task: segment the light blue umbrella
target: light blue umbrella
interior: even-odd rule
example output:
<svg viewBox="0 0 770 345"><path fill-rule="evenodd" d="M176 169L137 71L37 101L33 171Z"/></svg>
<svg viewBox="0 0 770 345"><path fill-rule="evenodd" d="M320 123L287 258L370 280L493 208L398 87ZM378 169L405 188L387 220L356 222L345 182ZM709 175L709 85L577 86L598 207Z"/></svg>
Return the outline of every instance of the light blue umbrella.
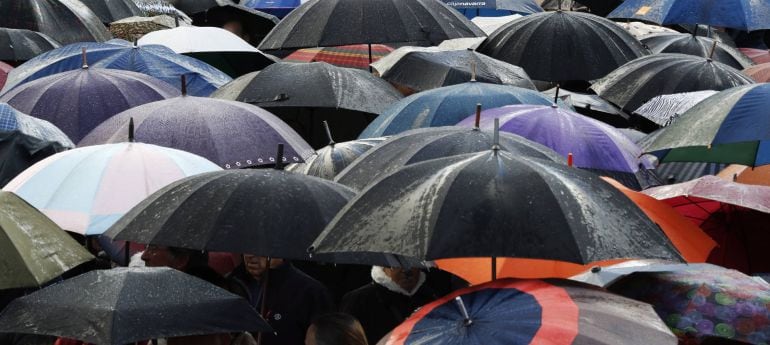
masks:
<svg viewBox="0 0 770 345"><path fill-rule="evenodd" d="M637 19L663 25L678 24L704 24L712 26L732 28L747 31L770 29L770 2L763 0L626 0L607 16L610 18Z"/></svg>
<svg viewBox="0 0 770 345"><path fill-rule="evenodd" d="M6 103L0 103L0 131L19 131L24 134L45 141L56 142L67 148L74 148L75 145L66 134L61 131L58 127L47 121L24 114L12 107Z"/></svg>

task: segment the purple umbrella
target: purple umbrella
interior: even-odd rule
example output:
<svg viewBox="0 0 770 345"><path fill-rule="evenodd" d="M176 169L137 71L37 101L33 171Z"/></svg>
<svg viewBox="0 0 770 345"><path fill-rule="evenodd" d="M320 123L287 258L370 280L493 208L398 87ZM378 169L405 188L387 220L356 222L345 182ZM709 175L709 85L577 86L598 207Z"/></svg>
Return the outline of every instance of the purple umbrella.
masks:
<svg viewBox="0 0 770 345"><path fill-rule="evenodd" d="M121 142L128 141L129 123L132 118L135 126L135 141L183 150L202 156L227 169L267 165L274 165L278 144L283 143L285 147L283 161L287 163L303 162L314 153L313 149L290 127L268 111L250 104L226 100L189 96L183 96L139 106L123 112L111 118L96 128L80 142L79 146Z"/></svg>
<svg viewBox="0 0 770 345"><path fill-rule="evenodd" d="M500 130L519 135L548 147L565 157L571 152L575 166L613 177L633 188L645 187L658 184L655 177L646 170L654 168L650 161L640 157L642 153L640 148L615 128L594 119L554 106L532 105L512 105L482 111L479 128L492 130L495 118L500 118ZM470 116L459 123L460 126L471 127L475 126L475 116Z"/></svg>
<svg viewBox="0 0 770 345"><path fill-rule="evenodd" d="M5 102L22 112L50 122L57 126L75 142L80 140L93 129L108 118L127 109L140 105L180 95L179 90L167 83L143 74L119 70L84 67L80 69L56 74L23 84L0 96L0 102Z"/></svg>

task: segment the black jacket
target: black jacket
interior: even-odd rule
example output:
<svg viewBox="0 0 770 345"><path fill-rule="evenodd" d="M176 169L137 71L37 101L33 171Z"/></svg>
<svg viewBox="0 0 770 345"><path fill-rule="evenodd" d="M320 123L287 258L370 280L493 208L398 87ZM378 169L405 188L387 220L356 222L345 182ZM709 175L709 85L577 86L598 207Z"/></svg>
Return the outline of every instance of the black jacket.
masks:
<svg viewBox="0 0 770 345"><path fill-rule="evenodd" d="M315 316L329 312L334 309L330 296L326 288L317 281L294 267L291 263L287 263L270 270L268 282L266 305L267 309L267 317L265 318L277 334L263 334L262 345L303 345L306 331ZM259 311L261 306L261 281L254 280L248 273L242 264L229 277L233 291L242 295Z"/></svg>

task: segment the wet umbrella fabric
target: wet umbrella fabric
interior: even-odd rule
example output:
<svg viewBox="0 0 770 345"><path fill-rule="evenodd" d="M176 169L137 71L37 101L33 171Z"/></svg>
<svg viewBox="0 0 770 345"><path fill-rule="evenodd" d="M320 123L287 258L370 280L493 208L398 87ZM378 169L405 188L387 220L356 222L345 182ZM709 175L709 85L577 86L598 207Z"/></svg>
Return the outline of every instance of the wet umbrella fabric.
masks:
<svg viewBox="0 0 770 345"><path fill-rule="evenodd" d="M18 131L0 131L0 187L5 185L14 178L32 165L45 158L59 152L66 150L60 143L47 141L24 134Z"/></svg>
<svg viewBox="0 0 770 345"><path fill-rule="evenodd" d="M652 153L659 157L662 162L681 161L698 162L734 163L752 166L770 164L770 121L767 117L770 91L770 84L755 84L732 88L714 95L702 101L686 112L670 125L648 136L640 144L644 151Z"/></svg>
<svg viewBox="0 0 770 345"><path fill-rule="evenodd" d="M5 103L0 103L0 132L14 131L18 131L24 134L38 139L57 143L64 148L74 148L75 144L59 129L54 125L47 121L24 114Z"/></svg>
<svg viewBox="0 0 770 345"><path fill-rule="evenodd" d="M0 96L0 102L5 102L22 112L49 121L58 127L76 143L103 121L120 112L144 104L173 97L180 94L178 90L169 84L143 74L133 72L107 69L85 68L53 75L24 84Z"/></svg>
<svg viewBox="0 0 770 345"><path fill-rule="evenodd" d="M306 250L323 228L355 194L352 190L333 182L314 177L272 169L257 170L232 170L202 174L184 179L163 188L140 203L104 234L112 239L204 250L243 253L279 258L307 260L309 256ZM302 216L298 216L297 210L302 210Z"/></svg>
<svg viewBox="0 0 770 345"><path fill-rule="evenodd" d="M683 33L673 33L671 34L660 34L650 35L640 39L653 53L679 53L698 56L706 58L711 58L715 61L719 62L740 70L753 65L752 61L740 51L736 48L726 45L717 43L714 39L706 37Z"/></svg>
<svg viewBox="0 0 770 345"><path fill-rule="evenodd" d="M235 4L235 2L230 0L172 0L171 3L174 7L191 16L196 13L204 12L209 9L217 7Z"/></svg>
<svg viewBox="0 0 770 345"><path fill-rule="evenodd" d="M136 6L133 0L78 0L85 5L100 19L102 23L107 24L126 18L136 16L143 16L146 14Z"/></svg>
<svg viewBox="0 0 770 345"><path fill-rule="evenodd" d="M656 96L634 111L634 113L647 119L662 127L668 126L681 115L705 99L719 92L709 90L680 93Z"/></svg>
<svg viewBox="0 0 770 345"><path fill-rule="evenodd" d="M352 45L333 47L324 47L300 49L286 56L282 61L291 62L325 62L340 67L363 69L368 71L370 63L375 62L385 56L389 55L394 49L386 45L376 44L371 46L371 61L369 55L369 46L364 44Z"/></svg>
<svg viewBox="0 0 770 345"><path fill-rule="evenodd" d="M632 112L654 97L660 95L707 90L721 91L735 86L753 84L752 80L737 70L724 64L705 58L682 54L665 53L646 56L630 62L618 68L591 86L598 95L627 111Z"/></svg>
<svg viewBox="0 0 770 345"><path fill-rule="evenodd" d="M94 258L83 247L65 233L54 223L22 199L12 193L0 191L0 239L0 270L0 290L38 287L67 271Z"/></svg>
<svg viewBox="0 0 770 345"><path fill-rule="evenodd" d="M264 38L276 25L280 20L276 17L270 14L258 11L245 6L239 5L232 2L224 2L219 5L191 15L194 26L205 26L222 27L229 22L235 22L240 23L242 30L242 34L248 36L247 41L254 46L258 45Z"/></svg>
<svg viewBox="0 0 770 345"><path fill-rule="evenodd" d="M706 337L715 337L719 339L738 341L754 344L766 343L769 339L768 335L770 311L765 304L770 297L770 285L736 271L714 266L710 269L692 269L687 265L682 265L677 269L673 269L663 272L637 272L622 278L608 287L611 292L651 304L657 313L680 339L692 339L694 334L695 341L701 341Z"/></svg>
<svg viewBox="0 0 770 345"><path fill-rule="evenodd" d="M161 30L148 33L138 40L138 45L163 45L178 53L194 57L215 67L234 78L263 68L278 61L275 57L263 53L236 35L226 30L215 27L177 27L172 29Z"/></svg>
<svg viewBox="0 0 770 345"><path fill-rule="evenodd" d="M0 61L0 90L3 88L6 82L8 75L13 68L13 66L7 64L7 63Z"/></svg>
<svg viewBox="0 0 770 345"><path fill-rule="evenodd" d="M62 44L95 41L103 42L111 38L110 34L96 15L80 1L74 0L19 0L17 1L6 1L0 4L0 20L4 27L37 31L47 35Z"/></svg>
<svg viewBox="0 0 770 345"><path fill-rule="evenodd" d="M263 12L271 14L279 18L283 18L289 13L307 0L244 0L240 3L247 7Z"/></svg>
<svg viewBox="0 0 770 345"><path fill-rule="evenodd" d="M515 104L552 105L552 100L535 91L507 85L500 85L476 82L466 83L438 88L411 95L393 104L385 110L360 134L359 138L368 138L392 135L411 129L431 127L450 126L456 124L474 112L477 103L481 103L484 108L492 108Z"/></svg>
<svg viewBox="0 0 770 345"><path fill-rule="evenodd" d="M522 280L506 279L459 290L424 306L395 329L378 344L385 345L444 345L487 344L491 345L514 344L552 344L557 345L580 344L677 344L677 340L648 304L621 297L587 285L563 280Z"/></svg>
<svg viewBox="0 0 770 345"><path fill-rule="evenodd" d="M36 56L45 52L60 47L59 43L47 36L41 33L33 31L20 29L0 28L0 60L10 62L21 62L32 59Z"/></svg>
<svg viewBox="0 0 770 345"><path fill-rule="evenodd" d="M541 3L541 6L545 9L551 11L557 10L584 11L600 16L605 17L621 4L624 0L546 0Z"/></svg>
<svg viewBox="0 0 770 345"><path fill-rule="evenodd" d="M435 48L402 47L397 51L373 64L372 67L377 70L382 78L396 85L407 87L418 92L440 87L464 83L473 80L486 83L511 85L536 90L534 85L525 71L521 68L486 56L472 51L452 50L448 51Z"/></svg>
<svg viewBox="0 0 770 345"><path fill-rule="evenodd" d="M383 142L387 138L373 138L371 139L363 139L331 144L320 149L303 163L297 163L287 166L285 170L322 178L328 180L332 180L349 165L369 150Z"/></svg>
<svg viewBox="0 0 770 345"><path fill-rule="evenodd" d="M245 299L200 279L170 268L116 268L108 270L98 270L89 272L15 300L6 308L0 318L0 331L33 334L53 335L98 344L121 345L142 340L204 334L216 334L246 331L269 331L270 327L249 304Z"/></svg>
<svg viewBox="0 0 770 345"><path fill-rule="evenodd" d="M301 5L281 21L262 42L258 48L265 50L334 46L357 44L384 44L402 42L408 42L414 45L436 45L447 39L466 37L481 37L485 34L461 14L438 0L309 0Z"/></svg>
<svg viewBox="0 0 770 345"><path fill-rule="evenodd" d="M371 183L407 165L434 159L489 150L494 144L493 132L487 132L476 129L466 129L450 126L444 127L423 128L411 130L395 135L360 157L338 175L335 181L358 190L362 190ZM565 159L546 147L517 136L506 133L500 133L498 145L504 150L516 155L526 157L533 157L560 163L565 163Z"/></svg>
<svg viewBox="0 0 770 345"><path fill-rule="evenodd" d="M738 50L745 54L745 55L758 64L766 63L770 62L770 51L766 49L744 48L738 48Z"/></svg>
<svg viewBox="0 0 770 345"><path fill-rule="evenodd" d="M38 163L18 176L3 188L16 193L45 214L65 230L87 235L99 235L133 207L152 193L173 182L185 177L221 169L213 163L201 157L182 151L140 143L122 143L84 147L64 152L50 157Z"/></svg>
<svg viewBox="0 0 770 345"><path fill-rule="evenodd" d="M752 66L743 70L743 74L744 73L758 83L763 83L770 82L770 63L763 63L756 65Z"/></svg>
<svg viewBox="0 0 770 345"><path fill-rule="evenodd" d="M717 27L724 27L749 31L765 29L770 29L770 4L764 1L748 0L626 0L607 16L611 18L636 19L664 25L675 24L704 24Z"/></svg>
<svg viewBox="0 0 770 345"><path fill-rule="evenodd" d="M446 4L456 9L470 19L480 16L483 17L495 17L516 14L527 15L535 13L543 12L543 8L541 8L535 0L487 0L472 2L463 2L459 1L441 0Z"/></svg>
<svg viewBox="0 0 770 345"><path fill-rule="evenodd" d="M135 125L135 141L173 148L199 155L226 169L270 165L274 165L277 145L282 142L285 146L284 162L302 162L313 154L313 150L299 135L274 115L258 107L240 102L189 96L185 96L147 104L130 109L114 116L97 127L78 144L84 146L128 141L129 124L132 117Z"/></svg>
<svg viewBox="0 0 770 345"><path fill-rule="evenodd" d="M517 156L501 149L456 156L411 164L379 180L362 191L343 208L315 241L311 250L317 253L344 253L373 252L394 254L421 260L466 257L511 257L563 261L581 264L619 258L653 258L681 260L680 255L658 227L635 205L617 190L590 173L545 160Z"/></svg>
<svg viewBox="0 0 770 345"><path fill-rule="evenodd" d="M557 11L531 15L512 22L500 28L494 33L478 48L478 52L523 68L532 79L548 81L592 80L600 78L624 64L647 54L643 46L624 29L611 21L594 15L579 12Z"/></svg>

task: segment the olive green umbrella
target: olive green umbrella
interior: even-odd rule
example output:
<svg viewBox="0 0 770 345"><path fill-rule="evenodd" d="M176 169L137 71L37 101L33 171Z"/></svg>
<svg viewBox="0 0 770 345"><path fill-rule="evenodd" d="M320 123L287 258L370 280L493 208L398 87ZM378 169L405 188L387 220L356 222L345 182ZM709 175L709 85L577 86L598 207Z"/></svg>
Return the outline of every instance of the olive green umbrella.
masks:
<svg viewBox="0 0 770 345"><path fill-rule="evenodd" d="M72 268L94 258L88 252L47 217L25 201L12 193L0 191L0 290L16 288L38 287Z"/></svg>

